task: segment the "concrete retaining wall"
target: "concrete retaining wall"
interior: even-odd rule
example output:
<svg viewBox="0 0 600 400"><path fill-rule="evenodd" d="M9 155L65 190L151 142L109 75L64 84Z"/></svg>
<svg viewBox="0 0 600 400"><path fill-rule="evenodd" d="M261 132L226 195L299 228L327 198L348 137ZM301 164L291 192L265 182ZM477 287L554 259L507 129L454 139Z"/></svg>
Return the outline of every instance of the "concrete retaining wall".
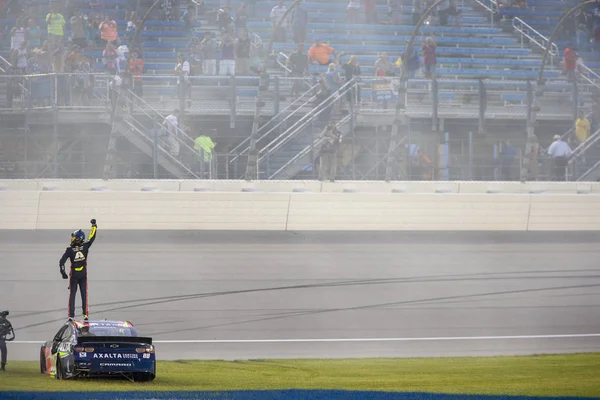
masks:
<svg viewBox="0 0 600 400"><path fill-rule="evenodd" d="M283 182L193 181L100 181L0 181L0 229L69 229L87 224L90 217L97 218L102 229L227 230L350 230L373 231L398 230L493 230L515 231L572 230L600 230L600 186L594 183L537 183L533 184L472 182L349 182L331 183L287 181Z"/></svg>

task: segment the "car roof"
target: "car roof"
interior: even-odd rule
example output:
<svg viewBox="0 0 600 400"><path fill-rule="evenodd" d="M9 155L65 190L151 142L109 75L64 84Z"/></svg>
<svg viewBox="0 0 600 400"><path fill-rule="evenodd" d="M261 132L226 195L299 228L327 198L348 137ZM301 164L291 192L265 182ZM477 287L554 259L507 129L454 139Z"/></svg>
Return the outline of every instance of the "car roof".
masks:
<svg viewBox="0 0 600 400"><path fill-rule="evenodd" d="M128 321L106 320L89 320L85 321L85 320L80 321L74 320L69 322L76 327L87 325L106 325L111 326L130 327L134 327L132 323Z"/></svg>

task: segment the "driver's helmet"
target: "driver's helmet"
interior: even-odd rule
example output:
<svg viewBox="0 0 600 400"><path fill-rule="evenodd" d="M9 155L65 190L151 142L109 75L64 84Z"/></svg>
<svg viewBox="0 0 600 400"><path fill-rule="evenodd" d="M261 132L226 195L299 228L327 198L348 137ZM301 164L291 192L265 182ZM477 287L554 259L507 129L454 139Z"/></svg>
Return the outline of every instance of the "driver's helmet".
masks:
<svg viewBox="0 0 600 400"><path fill-rule="evenodd" d="M71 245L76 246L80 246L84 243L85 239L85 233L80 229L76 231L74 231L71 235Z"/></svg>

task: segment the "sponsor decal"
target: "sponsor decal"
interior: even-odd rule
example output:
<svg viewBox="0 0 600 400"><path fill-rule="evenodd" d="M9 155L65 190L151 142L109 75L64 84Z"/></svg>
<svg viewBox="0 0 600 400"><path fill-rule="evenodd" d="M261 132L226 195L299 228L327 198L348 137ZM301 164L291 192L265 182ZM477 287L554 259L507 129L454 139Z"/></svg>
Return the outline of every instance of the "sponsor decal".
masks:
<svg viewBox="0 0 600 400"><path fill-rule="evenodd" d="M130 367L133 366L129 363L100 363L100 367Z"/></svg>
<svg viewBox="0 0 600 400"><path fill-rule="evenodd" d="M78 354L80 355L78 356L83 358L87 357L87 353L85 352L81 352Z"/></svg>
<svg viewBox="0 0 600 400"><path fill-rule="evenodd" d="M103 353L94 353L93 358L106 359L137 359L138 355L137 354L133 354Z"/></svg>

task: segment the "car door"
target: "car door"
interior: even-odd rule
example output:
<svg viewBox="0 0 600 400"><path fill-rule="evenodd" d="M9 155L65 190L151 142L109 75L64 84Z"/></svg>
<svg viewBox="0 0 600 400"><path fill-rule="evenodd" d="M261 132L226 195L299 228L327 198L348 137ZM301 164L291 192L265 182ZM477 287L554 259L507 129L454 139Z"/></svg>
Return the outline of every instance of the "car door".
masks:
<svg viewBox="0 0 600 400"><path fill-rule="evenodd" d="M53 376L56 372L56 362L58 354L60 344L64 333L67 329L69 325L64 325L57 333L54 337L51 343L49 350L49 354L46 354L46 368L49 374Z"/></svg>
<svg viewBox="0 0 600 400"><path fill-rule="evenodd" d="M58 351L58 356L60 359L62 369L66 376L70 376L73 372L74 360L73 352L74 344L74 330L72 324L69 324L64 327L66 328L61 334L60 338L60 342L57 349Z"/></svg>

